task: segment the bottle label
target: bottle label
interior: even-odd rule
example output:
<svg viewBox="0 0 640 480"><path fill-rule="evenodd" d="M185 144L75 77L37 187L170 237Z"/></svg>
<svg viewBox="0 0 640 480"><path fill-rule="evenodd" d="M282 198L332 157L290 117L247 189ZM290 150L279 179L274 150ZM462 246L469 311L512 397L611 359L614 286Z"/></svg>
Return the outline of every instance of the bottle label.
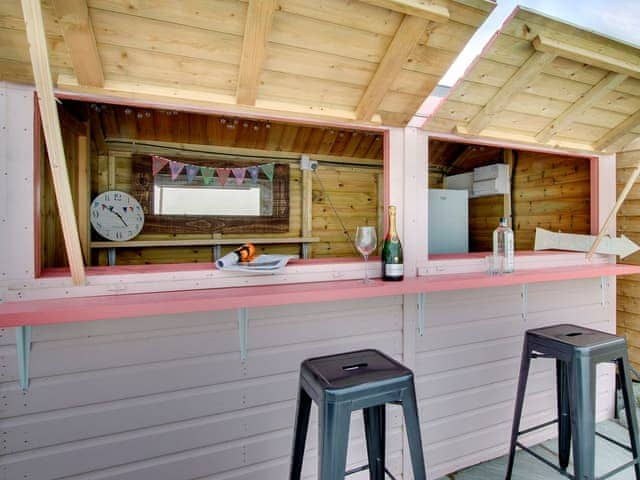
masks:
<svg viewBox="0 0 640 480"><path fill-rule="evenodd" d="M402 276L404 272L403 265L404 264L385 264L385 276L394 277Z"/></svg>

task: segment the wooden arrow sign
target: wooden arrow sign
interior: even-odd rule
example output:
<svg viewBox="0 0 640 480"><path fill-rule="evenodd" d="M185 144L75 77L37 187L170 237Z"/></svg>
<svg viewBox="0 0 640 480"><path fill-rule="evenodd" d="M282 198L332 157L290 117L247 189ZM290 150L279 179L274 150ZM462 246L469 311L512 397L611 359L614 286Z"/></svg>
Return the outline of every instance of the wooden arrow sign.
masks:
<svg viewBox="0 0 640 480"><path fill-rule="evenodd" d="M546 250L550 249L575 251L584 252L589 252L597 236L588 235L561 233L556 233L540 228L536 228L535 244L534 250ZM596 249L596 253L618 255L622 258L629 256L640 249L640 247L628 238L623 235L618 238L604 237Z"/></svg>

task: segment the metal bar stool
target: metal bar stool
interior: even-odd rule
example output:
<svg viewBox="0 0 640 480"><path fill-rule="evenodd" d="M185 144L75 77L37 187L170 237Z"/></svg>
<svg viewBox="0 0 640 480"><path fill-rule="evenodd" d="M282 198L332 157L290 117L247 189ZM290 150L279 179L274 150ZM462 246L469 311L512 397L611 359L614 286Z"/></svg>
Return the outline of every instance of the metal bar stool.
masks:
<svg viewBox="0 0 640 480"><path fill-rule="evenodd" d="M371 480L384 480L385 473L392 477L385 465L385 403L398 403L402 405L415 480L426 480L426 476L414 384L412 371L377 350L363 350L346 353L308 359L301 364L300 379L290 473L290 480L300 480L312 399L319 407L318 480L342 480L347 475L369 469ZM368 464L345 472L351 411L363 409L368 459Z"/></svg>
<svg viewBox="0 0 640 480"><path fill-rule="evenodd" d="M638 462L638 432L633 391L629 373L629 363L625 338L607 333L574 325L563 324L543 328L528 330L525 335L512 430L506 480L511 479L516 446L569 478L579 480L595 480L595 435L599 436L632 453L634 459L597 478L603 480L629 467L634 466L636 480L640 480L640 466ZM595 431L596 366L599 362L616 362L626 411L631 448ZM534 358L556 358L556 371L558 419L519 432L519 428L530 362ZM520 443L517 436L551 425L558 423L558 447L559 467ZM574 476L567 472L572 438L573 442Z"/></svg>

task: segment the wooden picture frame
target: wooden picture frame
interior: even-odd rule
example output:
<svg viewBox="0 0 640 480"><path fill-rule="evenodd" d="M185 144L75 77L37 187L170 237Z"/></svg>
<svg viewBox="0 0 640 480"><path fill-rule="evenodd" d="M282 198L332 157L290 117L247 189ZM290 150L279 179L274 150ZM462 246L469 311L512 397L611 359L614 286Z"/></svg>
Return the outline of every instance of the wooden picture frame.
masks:
<svg viewBox="0 0 640 480"><path fill-rule="evenodd" d="M154 177L152 170L152 160L151 155L136 155L131 156L132 179L131 194L142 205L145 216L145 223L141 234L152 233L179 234L254 234L287 232L289 228L289 164L275 164L272 185L273 202L271 215L251 216L176 215L156 215L152 214ZM179 157L176 161L207 167L235 168L256 165L256 162L245 161L240 159L228 160L219 160ZM260 176L265 176L261 171ZM230 182L234 181L231 177Z"/></svg>

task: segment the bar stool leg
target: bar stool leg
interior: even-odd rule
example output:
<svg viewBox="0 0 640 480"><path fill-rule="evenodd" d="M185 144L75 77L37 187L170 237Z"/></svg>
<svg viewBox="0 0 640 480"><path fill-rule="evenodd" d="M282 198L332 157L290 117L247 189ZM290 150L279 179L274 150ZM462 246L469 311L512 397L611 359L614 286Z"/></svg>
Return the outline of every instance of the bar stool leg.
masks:
<svg viewBox="0 0 640 480"><path fill-rule="evenodd" d="M560 467L565 471L569 463L571 440L571 420L569 406L569 399L568 370L566 362L560 360L556 360L557 405L558 415L558 441L559 463Z"/></svg>
<svg viewBox="0 0 640 480"><path fill-rule="evenodd" d="M381 405L363 409L364 423L368 458L369 464L370 480L384 480L385 468L385 405Z"/></svg>
<svg viewBox="0 0 640 480"><path fill-rule="evenodd" d="M318 438L318 460L319 464L318 471L318 480L343 480L345 475L349 433L351 410L351 402L325 402L320 408L320 416Z"/></svg>
<svg viewBox="0 0 640 480"><path fill-rule="evenodd" d="M300 388L298 395L297 406L295 420L292 456L289 479L292 480L300 480L307 433L311 407L311 398L304 389Z"/></svg>
<svg viewBox="0 0 640 480"><path fill-rule="evenodd" d="M633 458L639 460L638 449L638 427L636 415L636 404L633 392L633 387L629 375L630 370L628 356L625 349L622 357L617 359L618 373L620 379L621 387L625 408L627 423L629 430L630 440ZM637 462L634 466L636 480L640 480L640 466Z"/></svg>
<svg viewBox="0 0 640 480"><path fill-rule="evenodd" d="M596 382L596 366L587 358L577 358L572 361L570 367L571 385L570 394L572 399L571 404L574 408L571 412L571 418L573 442L573 451L575 480L595 480L595 404Z"/></svg>
<svg viewBox="0 0 640 480"><path fill-rule="evenodd" d="M405 392L402 398L402 403L405 425L410 451L414 480L426 480L426 473L420 427L415 390L415 386L412 382Z"/></svg>
<svg viewBox="0 0 640 480"><path fill-rule="evenodd" d="M510 480L512 473L515 456L516 447L516 443L520 426L521 415L522 411L526 388L530 364L529 349L528 342L525 337L523 348L518 383L514 414L512 426L509 455L505 480Z"/></svg>

